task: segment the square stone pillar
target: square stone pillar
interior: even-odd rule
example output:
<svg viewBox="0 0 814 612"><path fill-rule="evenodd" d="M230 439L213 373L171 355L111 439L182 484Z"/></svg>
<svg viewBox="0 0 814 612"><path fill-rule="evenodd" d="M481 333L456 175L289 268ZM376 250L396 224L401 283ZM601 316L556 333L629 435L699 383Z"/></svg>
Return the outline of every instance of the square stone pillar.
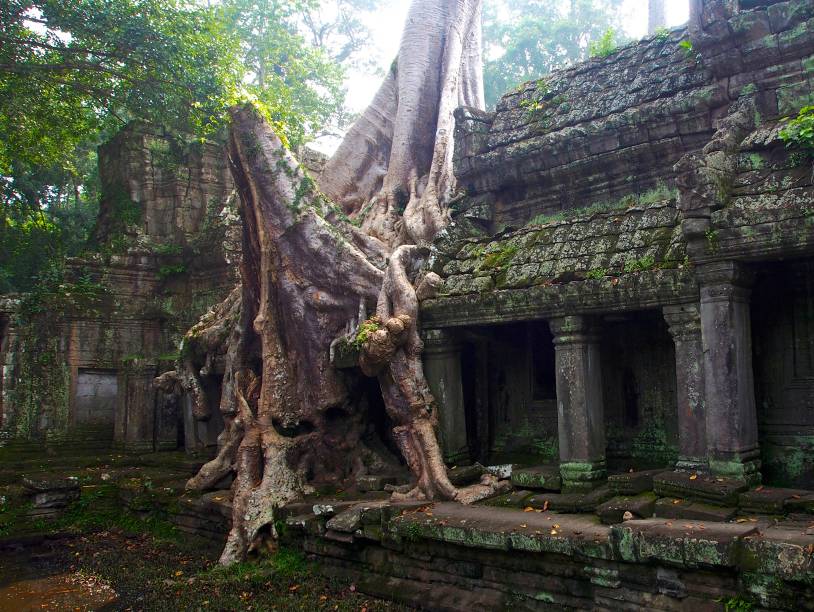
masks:
<svg viewBox="0 0 814 612"><path fill-rule="evenodd" d="M115 417L114 441L125 450L135 452L150 452L154 450L155 430L155 413L156 391L152 384L157 371L155 364L145 360L134 360L118 373L118 396Z"/></svg>
<svg viewBox="0 0 814 612"><path fill-rule="evenodd" d="M675 345L675 354L678 428L679 432L679 456L676 469L696 471L708 471L708 461L705 398L705 383L703 347L700 312L700 308L697 303L663 307L663 313Z"/></svg>
<svg viewBox="0 0 814 612"><path fill-rule="evenodd" d="M599 337L594 331L589 320L582 316L568 316L551 320L550 325L554 338L555 350L560 466L564 492L588 491L602 483L606 477L606 447Z"/></svg>
<svg viewBox="0 0 814 612"><path fill-rule="evenodd" d="M437 404L440 440L445 462L451 465L469 462L469 454L461 370L461 344L449 331L441 329L425 330L423 334L424 346L423 360L425 376Z"/></svg>
<svg viewBox="0 0 814 612"><path fill-rule="evenodd" d="M752 484L761 481L757 421L753 377L750 309L749 299L752 276L741 263L730 261L705 264L698 269L701 292L700 312L702 325L706 394L707 436L710 469L715 474L743 479Z"/></svg>

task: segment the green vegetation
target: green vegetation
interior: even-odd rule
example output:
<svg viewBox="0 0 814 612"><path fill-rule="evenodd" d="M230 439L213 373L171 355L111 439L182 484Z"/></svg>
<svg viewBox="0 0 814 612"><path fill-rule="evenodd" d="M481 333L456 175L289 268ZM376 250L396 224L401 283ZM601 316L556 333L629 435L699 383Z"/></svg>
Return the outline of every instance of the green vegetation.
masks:
<svg viewBox="0 0 814 612"><path fill-rule="evenodd" d="M171 265L163 265L159 268L158 275L159 280L165 280L171 277L183 274L187 271L187 266L182 263L181 264Z"/></svg>
<svg viewBox="0 0 814 612"><path fill-rule="evenodd" d="M717 230L710 228L705 231L705 235L707 242L710 253L717 253L720 247L719 235Z"/></svg>
<svg viewBox="0 0 814 612"><path fill-rule="evenodd" d="M11 0L0 5L0 200L3 212L0 227L0 293L31 290L51 262L84 253L88 248L109 254L125 252L133 240L127 228L141 223L141 210L126 193L105 192L112 228L103 228L109 244L88 244L98 212L101 189L97 166L97 146L132 121L161 126L170 139L147 143L155 167L169 174L177 173L206 140L222 138L226 107L241 100L251 101L276 126L285 142L296 147L330 129L344 126L351 120L344 107L344 67L369 64L363 52L370 43L363 16L389 0L271 0L259 4L250 0L190 3L183 0Z"/></svg>
<svg viewBox="0 0 814 612"><path fill-rule="evenodd" d="M96 314L100 312L109 296L108 289L88 272L72 279L67 278L63 268L52 264L39 276L39 281L21 302L18 325L21 345L18 353L19 381L13 390L12 401L15 407L12 422L3 424L20 438L30 438L37 433L42 415L47 415L48 435L59 435L68 429L68 397L69 375L68 368L61 356L58 328L63 316L73 313Z"/></svg>
<svg viewBox="0 0 814 612"><path fill-rule="evenodd" d="M638 258L629 260L625 262L624 269L624 273L630 273L650 270L656 267L655 259L651 256L645 256Z"/></svg>
<svg viewBox="0 0 814 612"><path fill-rule="evenodd" d="M381 323L377 317L370 318L361 324L355 337L352 344L356 349L361 349L364 344L369 340L370 336L382 327Z"/></svg>
<svg viewBox="0 0 814 612"><path fill-rule="evenodd" d="M786 125L780 132L781 139L785 142L787 147L792 147L806 150L810 153L814 153L814 106L805 106L799 112L797 117L784 119Z"/></svg>
<svg viewBox="0 0 814 612"><path fill-rule="evenodd" d="M522 83L537 80L570 63L588 59L589 43L599 39L611 28L621 31L620 0L575 0L571 2L553 3L543 0L493 0L485 3L483 8L484 58L484 82L487 106L492 108L504 93L514 89Z"/></svg>
<svg viewBox="0 0 814 612"><path fill-rule="evenodd" d="M654 38L660 42L665 42L669 39L670 33L670 29L665 27L658 27L655 32Z"/></svg>
<svg viewBox="0 0 814 612"><path fill-rule="evenodd" d="M692 42L689 40L684 40L679 43L679 47L685 51L687 57L691 57L694 53L694 48Z"/></svg>
<svg viewBox="0 0 814 612"><path fill-rule="evenodd" d="M618 49L620 45L618 40L616 31L612 28L608 28L602 36L596 41L591 42L589 46L589 53L592 58L598 57L602 58L610 56Z"/></svg>
<svg viewBox="0 0 814 612"><path fill-rule="evenodd" d="M751 612L754 608L753 604L740 596L735 596L722 601L725 612Z"/></svg>
<svg viewBox="0 0 814 612"><path fill-rule="evenodd" d="M588 279L598 280L603 278L608 275L608 270L605 268L599 268L593 269L588 271L585 276Z"/></svg>
<svg viewBox="0 0 814 612"><path fill-rule="evenodd" d="M519 251L519 247L513 244L506 245L501 245L499 250L489 253L485 255L483 264L480 268L484 269L491 269L502 268L509 264Z"/></svg>
<svg viewBox="0 0 814 612"><path fill-rule="evenodd" d="M527 226L539 225L570 220L576 218L587 218L600 213L620 211L639 205L645 206L677 198L677 189L669 188L663 183L659 183L656 187L640 194L630 194L616 201L595 203L587 207L575 208L551 214L538 215L528 222Z"/></svg>

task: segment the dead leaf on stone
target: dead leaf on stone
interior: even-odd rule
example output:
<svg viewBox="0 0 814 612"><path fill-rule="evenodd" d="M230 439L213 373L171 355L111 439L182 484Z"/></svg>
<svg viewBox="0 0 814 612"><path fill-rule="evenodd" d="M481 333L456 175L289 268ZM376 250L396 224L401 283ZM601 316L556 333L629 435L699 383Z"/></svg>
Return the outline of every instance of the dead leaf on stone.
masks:
<svg viewBox="0 0 814 612"><path fill-rule="evenodd" d="M810 556L811 555L814 554L814 544L810 544L806 546L806 550Z"/></svg>
<svg viewBox="0 0 814 612"><path fill-rule="evenodd" d="M664 523L669 527L672 527L673 523L668 521L668 522Z"/></svg>
<svg viewBox="0 0 814 612"><path fill-rule="evenodd" d="M524 512L533 512L534 510L534 508L530 507L526 507L525 509L524 507Z"/></svg>
<svg viewBox="0 0 814 612"><path fill-rule="evenodd" d="M675 505L680 503L681 500L679 499L674 499L672 503Z"/></svg>
<svg viewBox="0 0 814 612"><path fill-rule="evenodd" d="M736 523L743 523L747 522L747 519L745 518L738 518L737 520L736 518Z"/></svg>
<svg viewBox="0 0 814 612"><path fill-rule="evenodd" d="M696 474L692 474L689 479L693 481L697 479L698 477L698 475Z"/></svg>
<svg viewBox="0 0 814 612"><path fill-rule="evenodd" d="M556 529L551 529L550 534L553 536L557 535L558 533Z"/></svg>
<svg viewBox="0 0 814 612"><path fill-rule="evenodd" d="M544 503L543 507L543 511L547 511L549 507L549 502L547 499Z"/></svg>
<svg viewBox="0 0 814 612"><path fill-rule="evenodd" d="M801 499L800 495L796 494L793 494L791 497L794 499Z"/></svg>
<svg viewBox="0 0 814 612"><path fill-rule="evenodd" d="M527 524L521 524L520 527L525 529L526 527L527 529Z"/></svg>
<svg viewBox="0 0 814 612"><path fill-rule="evenodd" d="M765 488L761 485L756 488L755 491L758 492L762 491Z"/></svg>

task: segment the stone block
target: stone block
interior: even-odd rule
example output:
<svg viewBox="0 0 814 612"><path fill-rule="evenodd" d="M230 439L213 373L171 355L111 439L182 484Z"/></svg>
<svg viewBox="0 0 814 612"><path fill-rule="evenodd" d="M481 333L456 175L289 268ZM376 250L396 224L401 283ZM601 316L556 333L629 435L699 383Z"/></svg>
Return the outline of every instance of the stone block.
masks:
<svg viewBox="0 0 814 612"><path fill-rule="evenodd" d="M810 492L801 490L781 488L763 487L758 488L741 494L739 498L739 504L742 510L746 512L750 512L772 514L783 514L786 510L786 501L801 499L810 494Z"/></svg>
<svg viewBox="0 0 814 612"><path fill-rule="evenodd" d="M587 513L594 512L598 506L613 497L613 493L607 486L603 486L586 493L570 493L566 494L546 493L534 495L528 501L529 506L536 509L544 509L564 513Z"/></svg>
<svg viewBox="0 0 814 612"><path fill-rule="evenodd" d="M671 471L673 472L662 472L653 478L654 492L661 497L684 498L725 506L736 506L738 502L738 496L749 488L746 482L732 478L712 476L687 472Z"/></svg>
<svg viewBox="0 0 814 612"><path fill-rule="evenodd" d="M667 521L663 519L647 519L639 521L629 521L611 528L611 537L622 559L629 562L660 562L675 566L682 566L688 568L711 568L734 567L738 561L741 542L744 538L758 533L757 526L750 524L706 523L702 522L691 524Z"/></svg>
<svg viewBox="0 0 814 612"><path fill-rule="evenodd" d="M650 493L644 493L635 497L623 496L615 497L597 507L596 512L603 524L611 525L620 523L624 521L625 514L629 512L632 518L638 519L649 518L653 516L656 499L654 494Z"/></svg>
<svg viewBox="0 0 814 612"><path fill-rule="evenodd" d="M524 490L516 490L506 494L488 499L481 503L486 506L522 508L526 507L530 498L534 495L534 491Z"/></svg>
<svg viewBox="0 0 814 612"><path fill-rule="evenodd" d="M621 496L634 496L649 491L653 491L653 478L664 470L647 470L643 471L636 471L610 475L608 478L608 485L615 494Z"/></svg>
<svg viewBox="0 0 814 612"><path fill-rule="evenodd" d="M528 468L516 469L512 472L511 481L514 486L529 489L537 489L549 491L560 491L562 484L558 466L537 466Z"/></svg>
<svg viewBox="0 0 814 612"><path fill-rule="evenodd" d="M814 493L808 493L804 495L793 495L784 501L784 508L787 512L794 513L814 514Z"/></svg>
<svg viewBox="0 0 814 612"><path fill-rule="evenodd" d="M688 500L669 498L663 498L656 501L654 511L656 517L683 520L695 520L715 522L726 522L734 518L737 512L737 508L716 506Z"/></svg>
<svg viewBox="0 0 814 612"><path fill-rule="evenodd" d="M486 473L486 469L479 462L469 466L457 466L447 470L448 477L453 485L457 487L462 487L479 482L482 475Z"/></svg>
<svg viewBox="0 0 814 612"><path fill-rule="evenodd" d="M393 476L371 475L357 477L357 487L361 492L378 491L383 491L386 485L395 485L397 481L397 478Z"/></svg>

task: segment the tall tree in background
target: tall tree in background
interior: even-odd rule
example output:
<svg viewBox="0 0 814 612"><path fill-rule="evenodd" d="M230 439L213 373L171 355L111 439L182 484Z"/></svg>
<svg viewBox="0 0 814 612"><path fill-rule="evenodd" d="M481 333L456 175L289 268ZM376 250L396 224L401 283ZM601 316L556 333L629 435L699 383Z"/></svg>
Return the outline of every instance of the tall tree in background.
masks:
<svg viewBox="0 0 814 612"><path fill-rule="evenodd" d="M329 128L334 132L343 115L343 72L340 62L360 62L369 37L358 14L379 4L377 0L229 0L206 4L182 0L8 0L0 4L0 242L9 247L0 252L0 292L30 289L43 265L65 252L74 253L83 244L95 217L98 195L95 147L133 119L165 126L172 132L196 136L210 135L220 127L226 108L247 93L261 103L292 146L300 144Z"/></svg>
<svg viewBox="0 0 814 612"><path fill-rule="evenodd" d="M665 6L664 0L648 0L648 34L654 34L658 29L662 28L666 25Z"/></svg>
<svg viewBox="0 0 814 612"><path fill-rule="evenodd" d="M486 102L492 108L502 95L525 81L541 78L556 68L587 58L590 42L598 40L610 29L621 30L620 8L623 0L492 0L484 4L484 75Z"/></svg>

